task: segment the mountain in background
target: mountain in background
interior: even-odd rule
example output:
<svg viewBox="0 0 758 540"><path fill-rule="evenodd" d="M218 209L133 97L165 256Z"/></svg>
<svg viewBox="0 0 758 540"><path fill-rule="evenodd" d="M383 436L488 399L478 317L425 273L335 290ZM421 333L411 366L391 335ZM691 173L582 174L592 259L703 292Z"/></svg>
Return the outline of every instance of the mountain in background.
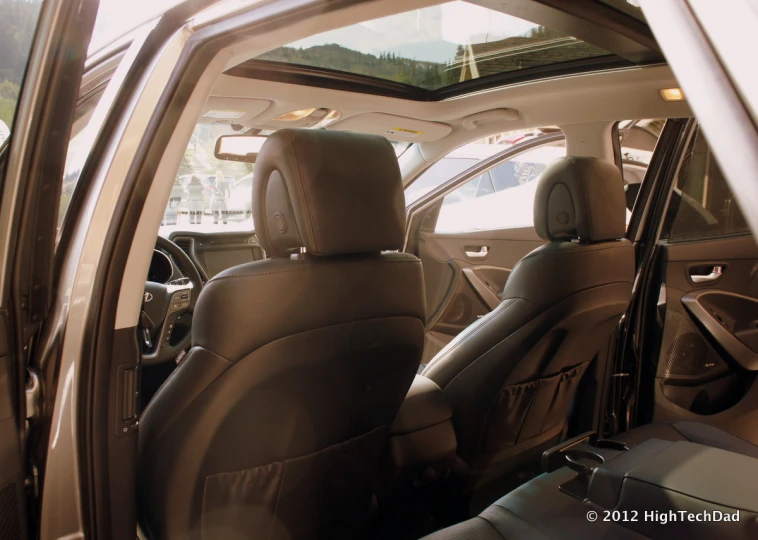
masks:
<svg viewBox="0 0 758 540"><path fill-rule="evenodd" d="M261 55L257 59L324 68L385 79L424 88L433 89L457 82L457 74L442 62L419 61L389 52L383 52L376 55L368 54L346 48L336 44L325 44L302 49L291 47L282 47Z"/></svg>
<svg viewBox="0 0 758 540"><path fill-rule="evenodd" d="M395 54L397 56L418 60L440 63L451 63L455 58L459 45L448 41L440 40L433 41L412 43L407 43L386 49L382 48L377 49L377 53L384 52Z"/></svg>

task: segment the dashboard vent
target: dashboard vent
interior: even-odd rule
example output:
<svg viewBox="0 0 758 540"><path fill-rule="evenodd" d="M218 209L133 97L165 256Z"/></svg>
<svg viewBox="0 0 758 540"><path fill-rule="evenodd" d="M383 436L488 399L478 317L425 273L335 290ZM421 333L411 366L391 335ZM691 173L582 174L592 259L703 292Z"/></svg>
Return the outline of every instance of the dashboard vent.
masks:
<svg viewBox="0 0 758 540"><path fill-rule="evenodd" d="M174 239L173 241L187 256L191 258L192 239L183 237L179 237Z"/></svg>

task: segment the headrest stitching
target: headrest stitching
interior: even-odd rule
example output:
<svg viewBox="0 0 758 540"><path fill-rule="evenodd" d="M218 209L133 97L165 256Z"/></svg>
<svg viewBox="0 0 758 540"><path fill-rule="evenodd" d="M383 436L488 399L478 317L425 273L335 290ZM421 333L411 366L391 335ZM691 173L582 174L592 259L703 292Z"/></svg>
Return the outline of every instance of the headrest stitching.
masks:
<svg viewBox="0 0 758 540"><path fill-rule="evenodd" d="M585 213L587 217L588 223L588 230L590 238L594 237L594 228L592 222L592 213L587 196L588 191L584 167L580 167L580 172L579 177L582 184L581 188L585 206ZM577 236L581 239L578 233L578 226L577 229Z"/></svg>
<svg viewBox="0 0 758 540"><path fill-rule="evenodd" d="M264 180L265 183L262 190L262 194L263 194L261 203L263 207L263 215L266 216L268 215L266 199L265 195L268 189L268 185L271 177L271 173L269 173ZM260 227L264 232L267 239L267 243L270 247L274 245L273 240L270 234L268 223L263 223ZM281 172L278 173L281 175Z"/></svg>
<svg viewBox="0 0 758 540"><path fill-rule="evenodd" d="M292 146L295 157L295 162L299 179L297 183L299 192L301 196L303 209L307 222L306 224L309 229L316 251L320 251L320 248L316 231L311 217L310 206L309 206L305 192L304 184L297 147L294 140L290 140L290 145ZM294 226L298 226L296 222Z"/></svg>

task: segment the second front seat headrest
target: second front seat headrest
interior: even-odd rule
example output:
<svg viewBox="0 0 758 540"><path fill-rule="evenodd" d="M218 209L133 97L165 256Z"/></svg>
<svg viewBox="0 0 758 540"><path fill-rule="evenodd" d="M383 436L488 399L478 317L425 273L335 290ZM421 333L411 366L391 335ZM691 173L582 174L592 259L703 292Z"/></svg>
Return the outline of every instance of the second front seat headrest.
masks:
<svg viewBox="0 0 758 540"><path fill-rule="evenodd" d="M589 243L621 239L625 234L626 204L622 177L618 168L612 163L602 159L591 157L570 157L555 159L543 173L537 186L534 203L534 223L537 234L542 238L549 241L576 240Z"/></svg>
<svg viewBox="0 0 758 540"><path fill-rule="evenodd" d="M394 149L385 137L323 130L285 129L270 135L259 152L254 168L252 210L256 233L261 246L272 256L287 256L304 248L312 255L321 256L362 253L377 253L383 250L401 250L404 236L405 212L402 181Z"/></svg>

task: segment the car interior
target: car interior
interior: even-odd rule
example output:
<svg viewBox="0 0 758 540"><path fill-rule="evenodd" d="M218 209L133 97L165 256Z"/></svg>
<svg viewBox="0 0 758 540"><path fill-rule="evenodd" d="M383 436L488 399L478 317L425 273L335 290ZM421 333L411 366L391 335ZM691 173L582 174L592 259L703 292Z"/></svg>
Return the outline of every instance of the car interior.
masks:
<svg viewBox="0 0 758 540"><path fill-rule="evenodd" d="M755 537L758 486L740 480L758 457L758 246L639 8L622 1L591 2L593 10L561 8L554 2L479 0L339 3L250 32L232 32L209 53L194 85L184 88L174 130L150 170L153 177L128 252L115 318L117 330L127 330L141 358L116 373L116 434L137 427L136 514L141 538L568 538ZM687 509L743 513L739 524L676 522L663 529L654 522L587 521L587 511L677 511ZM82 111L75 124L82 129L91 116Z"/></svg>

